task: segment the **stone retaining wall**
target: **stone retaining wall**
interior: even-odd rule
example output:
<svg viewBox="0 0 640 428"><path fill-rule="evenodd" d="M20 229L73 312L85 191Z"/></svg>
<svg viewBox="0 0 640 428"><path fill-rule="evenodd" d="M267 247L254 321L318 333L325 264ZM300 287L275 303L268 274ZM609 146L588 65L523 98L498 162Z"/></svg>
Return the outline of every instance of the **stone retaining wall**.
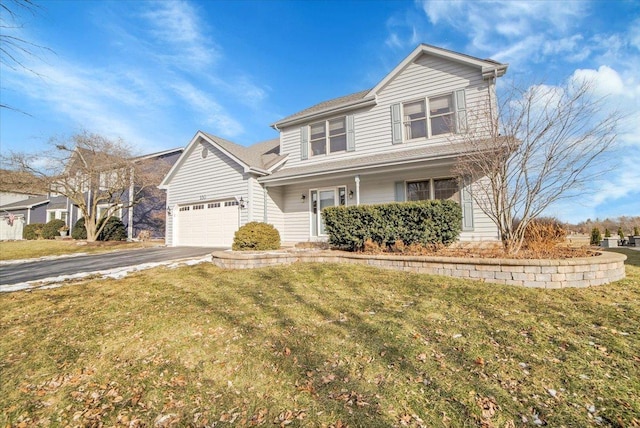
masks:
<svg viewBox="0 0 640 428"><path fill-rule="evenodd" d="M212 253L212 262L221 268L239 269L256 268L300 262L329 262L363 264L382 268L468 279L501 284L541 288L554 288L585 287L605 284L625 278L624 260L626 256L616 253L605 252L593 257L551 260L498 259L383 255L367 255L336 251L304 251L249 253L228 251L221 251Z"/></svg>

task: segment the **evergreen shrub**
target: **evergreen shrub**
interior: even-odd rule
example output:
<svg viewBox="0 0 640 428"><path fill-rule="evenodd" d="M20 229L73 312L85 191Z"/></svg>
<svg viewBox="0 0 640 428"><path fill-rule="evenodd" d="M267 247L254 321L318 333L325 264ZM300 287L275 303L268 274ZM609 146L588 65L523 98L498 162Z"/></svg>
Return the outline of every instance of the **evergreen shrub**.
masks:
<svg viewBox="0 0 640 428"><path fill-rule="evenodd" d="M72 229L71 234L72 238L78 240L82 240L87 239L87 234L85 226L85 219L86 218L82 217L76 221Z"/></svg>
<svg viewBox="0 0 640 428"><path fill-rule="evenodd" d="M462 213L460 205L450 200L430 200L422 201L371 205L326 207L323 211L323 218L326 232L329 236L329 243L336 248L352 251L358 251L363 249L368 239L383 248L388 248L400 241L406 245L419 244L427 246L436 245L449 245L457 239L461 230Z"/></svg>
<svg viewBox="0 0 640 428"><path fill-rule="evenodd" d="M599 245L602 240L602 236L600 230L596 227L594 227L591 232L591 236L590 243L592 245Z"/></svg>
<svg viewBox="0 0 640 428"><path fill-rule="evenodd" d="M42 239L42 230L45 224L41 223L35 223L33 224L29 224L24 226L23 233L23 238L27 240L35 240Z"/></svg>
<svg viewBox="0 0 640 428"><path fill-rule="evenodd" d="M112 216L107 219L103 219L99 221L97 230L99 230L103 223L106 221L106 223L103 229L98 235L97 239L100 241L122 241L127 239L127 234L126 229L121 219L114 216Z"/></svg>
<svg viewBox="0 0 640 428"><path fill-rule="evenodd" d="M55 219L48 222L43 226L42 231L42 238L47 239L55 239L56 236L60 236L60 231L58 230L66 225L65 221L59 219Z"/></svg>
<svg viewBox="0 0 640 428"><path fill-rule="evenodd" d="M273 225L260 222L251 222L242 226L235 233L232 249L238 251L255 251L276 250L280 248L280 236L278 231Z"/></svg>

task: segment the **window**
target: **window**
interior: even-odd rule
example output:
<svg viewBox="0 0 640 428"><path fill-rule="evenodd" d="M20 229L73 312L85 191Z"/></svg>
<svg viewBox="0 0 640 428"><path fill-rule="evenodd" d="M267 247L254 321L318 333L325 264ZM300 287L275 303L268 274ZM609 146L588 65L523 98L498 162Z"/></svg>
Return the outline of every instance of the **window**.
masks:
<svg viewBox="0 0 640 428"><path fill-rule="evenodd" d="M312 190L310 200L311 222L311 236L321 236L325 235L325 228L322 216L322 210L327 207L335 206L337 204L341 206L346 205L346 192L347 190L345 186L339 186L341 187L316 190Z"/></svg>
<svg viewBox="0 0 640 428"><path fill-rule="evenodd" d="M451 94L403 103L402 105L404 131L406 140L425 138L455 132L455 112L453 98Z"/></svg>
<svg viewBox="0 0 640 428"><path fill-rule="evenodd" d="M412 139L427 137L427 131L425 102L425 100L408 103L403 104L405 131L406 138L409 140Z"/></svg>
<svg viewBox="0 0 640 428"><path fill-rule="evenodd" d="M220 206L220 202L215 202L217 203L210 203L206 206L209 208L219 208Z"/></svg>
<svg viewBox="0 0 640 428"><path fill-rule="evenodd" d="M97 208L97 219L103 218L103 216L110 216L108 217L114 216L121 219L122 217L122 205L99 205Z"/></svg>
<svg viewBox="0 0 640 428"><path fill-rule="evenodd" d="M224 202L224 204L225 207L234 206L238 206L239 204L239 202L237 201L228 201Z"/></svg>
<svg viewBox="0 0 640 428"><path fill-rule="evenodd" d="M430 179L406 183L407 195L407 200L411 201L428 200L432 199L443 200L450 199L460 203L460 194L458 184L458 180L455 178L443 178L441 179Z"/></svg>
<svg viewBox="0 0 640 428"><path fill-rule="evenodd" d="M310 140L311 155L313 156L344 151L347 151L347 137L346 116L316 123L310 125Z"/></svg>
<svg viewBox="0 0 640 428"><path fill-rule="evenodd" d="M454 116L453 103L451 95L429 98L429 113L431 129L431 136L454 132L455 129L454 124Z"/></svg>
<svg viewBox="0 0 640 428"><path fill-rule="evenodd" d="M190 209L190 207L188 206L183 206L179 208L179 211L183 212L185 211L189 211Z"/></svg>
<svg viewBox="0 0 640 428"><path fill-rule="evenodd" d="M63 220L66 224L68 217L68 211L66 210L59 209L57 210L47 210L47 222L52 221L50 220L58 219Z"/></svg>
<svg viewBox="0 0 640 428"><path fill-rule="evenodd" d="M193 206L193 210L203 210L204 208L204 204L198 204L200 205L195 205Z"/></svg>

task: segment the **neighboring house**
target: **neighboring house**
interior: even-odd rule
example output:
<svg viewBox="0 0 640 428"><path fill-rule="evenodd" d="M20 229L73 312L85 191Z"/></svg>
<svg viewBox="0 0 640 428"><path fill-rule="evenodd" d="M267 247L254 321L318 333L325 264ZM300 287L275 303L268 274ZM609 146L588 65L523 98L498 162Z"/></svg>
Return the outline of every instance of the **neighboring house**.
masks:
<svg viewBox="0 0 640 428"><path fill-rule="evenodd" d="M10 214L22 220L24 224L45 223L54 219L63 220L71 228L83 214L71 200L64 196L58 195L53 192L45 196L38 196L0 206L0 219L4 214L5 218ZM121 218L127 229L128 239L136 238L142 230L148 230L153 238L163 238L165 234L165 226L166 194L153 185L144 190L142 195L136 195L143 200L134 206L117 209L113 215ZM145 167L151 170L164 168L172 166L181 155L183 148L178 148L137 157L136 161L145 162ZM130 200L136 189L130 188L125 188L123 198L124 202ZM110 207L109 203L97 206L99 216ZM99 181L109 180L109 172L100 173ZM92 198L91 192L81 188L79 190L85 193L85 198ZM87 181L78 179L79 187ZM83 157L88 155L84 152ZM73 158L72 163L77 160Z"/></svg>
<svg viewBox="0 0 640 428"><path fill-rule="evenodd" d="M282 119L272 125L280 134L278 139L244 147L203 132L196 134L160 186L167 191L167 245L230 246L238 226L250 221L262 221L275 225L285 243L326 240L321 212L327 206L386 203L396 201L431 199L454 199L464 208L461 240L499 240L497 228L472 202L473 182L480 177L458 179L452 171L457 159L468 148L457 135L464 133L468 127L486 125L472 122L467 111L495 105L495 80L506 72L507 65L480 59L424 44L419 46L380 82L374 88L321 103Z"/></svg>
<svg viewBox="0 0 640 428"><path fill-rule="evenodd" d="M0 206L9 204L45 194L39 187L38 180L33 176L27 173L12 171L2 169L4 170L0 170Z"/></svg>

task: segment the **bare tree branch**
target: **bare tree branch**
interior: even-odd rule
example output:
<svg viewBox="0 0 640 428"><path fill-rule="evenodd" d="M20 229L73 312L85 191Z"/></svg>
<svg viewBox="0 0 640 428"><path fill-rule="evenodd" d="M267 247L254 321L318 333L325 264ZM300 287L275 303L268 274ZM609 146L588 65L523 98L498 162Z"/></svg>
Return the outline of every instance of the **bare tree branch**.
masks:
<svg viewBox="0 0 640 428"><path fill-rule="evenodd" d="M499 120L492 117L492 106L480 105L467 112L473 125L470 132L464 136L468 154L460 158L455 170L462 176L475 177L473 192L474 202L498 227L505 249L512 254L518 252L522 245L527 225L553 203L559 200L576 196L576 190L585 187L597 177L610 169L605 163L604 154L610 150L617 137L617 125L622 116L617 111L603 115L601 108L604 100L593 98L590 81L572 82L562 87L534 85L525 90L512 85L502 99L499 109Z"/></svg>

